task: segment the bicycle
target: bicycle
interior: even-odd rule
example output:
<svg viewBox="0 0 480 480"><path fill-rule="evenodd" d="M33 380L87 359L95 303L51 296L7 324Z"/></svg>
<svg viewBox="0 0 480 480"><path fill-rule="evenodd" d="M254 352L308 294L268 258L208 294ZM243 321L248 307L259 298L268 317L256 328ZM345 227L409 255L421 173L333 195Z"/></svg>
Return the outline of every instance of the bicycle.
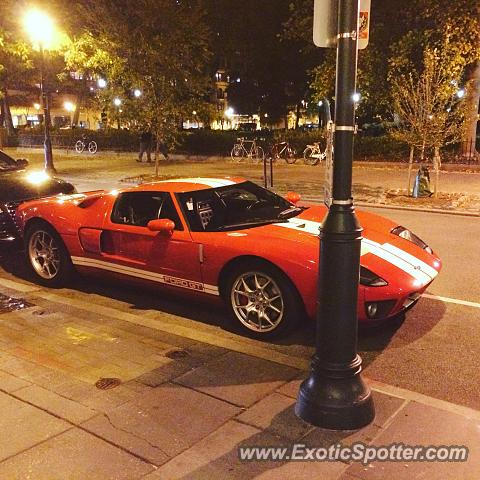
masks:
<svg viewBox="0 0 480 480"><path fill-rule="evenodd" d="M316 165L320 162L326 158L326 150L322 152L319 141L312 144L307 145L303 152L304 163L312 166Z"/></svg>
<svg viewBox="0 0 480 480"><path fill-rule="evenodd" d="M82 137L82 138L76 141L75 146L75 150L77 153L81 153L85 151L87 149L90 154L94 154L96 153L98 149L98 145L97 144L94 140L90 140L85 136Z"/></svg>
<svg viewBox="0 0 480 480"><path fill-rule="evenodd" d="M280 158L285 160L288 164L292 164L296 162L297 158L295 148L291 147L288 141L282 141L272 145L270 151L270 156L274 162L275 161Z"/></svg>
<svg viewBox="0 0 480 480"><path fill-rule="evenodd" d="M250 158L254 162L258 162L263 161L264 157L264 151L262 147L258 145L256 139L249 140L244 137L238 137L236 142L233 147L231 151L231 157L233 161L238 162L245 158Z"/></svg>

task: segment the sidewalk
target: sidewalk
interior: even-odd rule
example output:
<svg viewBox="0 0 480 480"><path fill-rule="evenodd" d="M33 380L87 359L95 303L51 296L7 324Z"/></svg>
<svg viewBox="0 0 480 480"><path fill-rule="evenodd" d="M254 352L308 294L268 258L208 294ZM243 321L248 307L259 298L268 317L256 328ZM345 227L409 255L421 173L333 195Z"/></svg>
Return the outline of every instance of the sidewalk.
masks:
<svg viewBox="0 0 480 480"><path fill-rule="evenodd" d="M220 346L216 337L198 334L173 320L165 313L148 310L137 313L92 294L90 304L84 301L85 293L74 290L47 291L28 283L1 278L1 292L25 302L25 308L0 314L0 404L2 411L0 422L0 479L11 480L199 479L360 479L477 479L480 468L480 412L377 382L371 382L376 408L376 417L372 424L356 432L336 432L310 426L295 416L293 409L300 382L307 375L308 361L276 354L266 349L232 340ZM416 446L468 446L468 462L373 462L366 464L344 461L240 461L239 447L305 445L309 448L328 447L334 444L349 446L359 442L372 446L387 446L394 443Z"/></svg>

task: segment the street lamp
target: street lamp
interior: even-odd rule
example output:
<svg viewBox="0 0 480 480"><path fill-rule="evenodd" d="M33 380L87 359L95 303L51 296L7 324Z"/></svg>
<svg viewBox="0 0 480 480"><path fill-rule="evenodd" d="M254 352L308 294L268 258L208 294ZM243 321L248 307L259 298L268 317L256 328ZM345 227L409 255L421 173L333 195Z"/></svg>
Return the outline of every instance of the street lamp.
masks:
<svg viewBox="0 0 480 480"><path fill-rule="evenodd" d="M133 90L135 91L133 92L135 97L138 98L142 95L142 91L141 90L137 88L138 89Z"/></svg>
<svg viewBox="0 0 480 480"><path fill-rule="evenodd" d="M107 84L107 81L105 79L101 78L100 77L97 81L97 84L99 88L105 88Z"/></svg>
<svg viewBox="0 0 480 480"><path fill-rule="evenodd" d="M40 54L40 81L41 95L44 112L44 145L45 169L47 172L56 173L53 162L52 148L50 134L50 111L48 97L46 90L44 75L44 49L49 47L52 41L54 30L54 25L52 19L43 12L36 10L29 10L24 18L24 26L32 41L34 48L38 47Z"/></svg>

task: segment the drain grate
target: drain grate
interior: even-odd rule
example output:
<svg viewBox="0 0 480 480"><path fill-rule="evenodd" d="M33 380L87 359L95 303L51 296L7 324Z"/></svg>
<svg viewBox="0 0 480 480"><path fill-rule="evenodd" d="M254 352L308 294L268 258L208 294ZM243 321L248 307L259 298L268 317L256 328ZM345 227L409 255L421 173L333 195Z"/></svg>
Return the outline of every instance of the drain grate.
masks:
<svg viewBox="0 0 480 480"><path fill-rule="evenodd" d="M35 306L35 305L29 302L22 298L18 298L12 297L2 294L0 294L0 313L6 313L23 309L28 308Z"/></svg>
<svg viewBox="0 0 480 480"><path fill-rule="evenodd" d="M95 385L98 389L105 390L114 388L118 386L122 383L120 379L118 378L100 378L95 384Z"/></svg>
<svg viewBox="0 0 480 480"><path fill-rule="evenodd" d="M167 358L174 359L181 359L186 357L190 355L189 354L188 351L181 349L175 349L177 350L172 350L166 353L165 355Z"/></svg>

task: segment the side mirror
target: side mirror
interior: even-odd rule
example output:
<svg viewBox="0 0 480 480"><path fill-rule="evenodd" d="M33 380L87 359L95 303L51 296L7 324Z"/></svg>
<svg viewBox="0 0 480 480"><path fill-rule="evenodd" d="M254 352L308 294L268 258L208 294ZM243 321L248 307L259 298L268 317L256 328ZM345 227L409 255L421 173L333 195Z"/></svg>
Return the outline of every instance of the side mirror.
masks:
<svg viewBox="0 0 480 480"><path fill-rule="evenodd" d="M27 159L17 159L16 162L17 166L21 168L23 168L27 167L29 163Z"/></svg>
<svg viewBox="0 0 480 480"><path fill-rule="evenodd" d="M289 191L286 196L285 199L291 203L295 204L300 201L301 197L301 195L295 192Z"/></svg>
<svg viewBox="0 0 480 480"><path fill-rule="evenodd" d="M156 219L148 222L147 227L150 231L159 232L167 236L172 236L175 226L174 222L169 219Z"/></svg>

